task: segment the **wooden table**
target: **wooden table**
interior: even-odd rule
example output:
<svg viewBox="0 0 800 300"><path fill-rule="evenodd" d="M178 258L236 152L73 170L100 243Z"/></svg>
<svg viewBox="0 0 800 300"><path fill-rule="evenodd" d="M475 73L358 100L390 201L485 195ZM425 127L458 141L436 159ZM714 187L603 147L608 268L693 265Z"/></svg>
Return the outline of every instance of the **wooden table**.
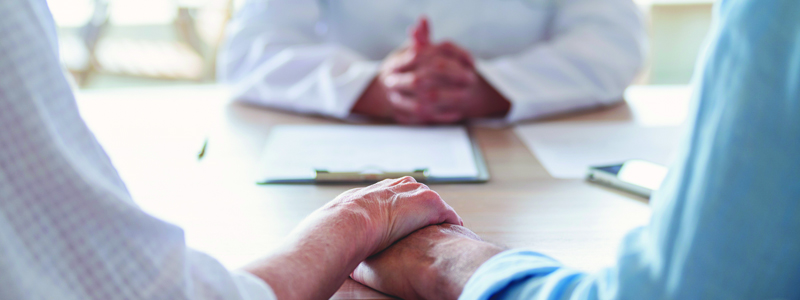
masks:
<svg viewBox="0 0 800 300"><path fill-rule="evenodd" d="M77 96L83 116L109 154L134 198L145 211L185 228L188 245L213 255L229 268L236 268L256 259L273 249L305 216L351 186L282 185L260 186L255 184L255 168L271 125L279 124L326 124L340 121L291 114L227 102L227 91L217 86L170 87L84 91ZM575 268L591 271L613 264L618 243L627 231L648 222L650 211L646 200L620 193L578 180L554 180L510 129L475 128L475 133L486 158L492 178L489 183L438 185L432 186L463 218L467 226L486 240L510 247L526 247L548 254ZM656 123L666 107L682 115L688 94L686 87L634 87L628 92L629 103L594 111L551 119L547 121L579 122L589 120L636 120ZM338 299L374 299L387 297L349 280L333 298ZM205 157L199 161L197 155L205 139L209 141Z"/></svg>

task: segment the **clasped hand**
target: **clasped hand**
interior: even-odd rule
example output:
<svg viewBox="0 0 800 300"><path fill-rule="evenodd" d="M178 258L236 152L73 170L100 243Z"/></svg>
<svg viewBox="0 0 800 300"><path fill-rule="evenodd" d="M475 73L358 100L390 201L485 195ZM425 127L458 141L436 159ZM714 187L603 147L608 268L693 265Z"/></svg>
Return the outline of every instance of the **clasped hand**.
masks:
<svg viewBox="0 0 800 300"><path fill-rule="evenodd" d="M353 111L365 114L390 118L399 123L408 124L438 124L453 123L471 118L503 116L509 109L511 105L477 73L473 57L469 52L452 42L447 41L435 44L430 41L430 26L426 18L421 18L419 22L411 31L411 35L408 43L388 56L381 65L379 74L356 105Z"/></svg>
<svg viewBox="0 0 800 300"><path fill-rule="evenodd" d="M452 43L431 44L428 21L422 18L419 25L412 31L411 43L392 54L385 60L378 78L386 88L388 101L392 109L393 116L397 122L410 124L419 123L453 123L471 115L478 104L474 94L474 88L479 76L476 74L473 59L469 53Z"/></svg>

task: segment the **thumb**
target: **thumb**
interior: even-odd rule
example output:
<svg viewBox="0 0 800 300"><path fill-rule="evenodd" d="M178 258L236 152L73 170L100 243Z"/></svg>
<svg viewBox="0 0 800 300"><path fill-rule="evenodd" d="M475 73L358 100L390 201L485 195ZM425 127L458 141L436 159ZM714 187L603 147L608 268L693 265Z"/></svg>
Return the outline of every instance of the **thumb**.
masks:
<svg viewBox="0 0 800 300"><path fill-rule="evenodd" d="M423 15L419 20L411 32L412 36L413 45L414 49L420 49L429 45L430 43L430 26L427 17Z"/></svg>

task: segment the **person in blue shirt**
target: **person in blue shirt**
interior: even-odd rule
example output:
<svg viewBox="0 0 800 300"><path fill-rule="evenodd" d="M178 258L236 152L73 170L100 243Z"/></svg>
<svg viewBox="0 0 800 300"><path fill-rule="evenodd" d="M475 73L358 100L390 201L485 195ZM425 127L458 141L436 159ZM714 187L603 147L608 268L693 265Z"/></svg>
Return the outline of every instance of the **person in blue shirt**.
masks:
<svg viewBox="0 0 800 300"><path fill-rule="evenodd" d="M409 299L800 299L800 0L722 0L717 3L711 38L695 75L694 90L695 110L691 133L686 138L677 164L673 165L661 190L652 198L653 216L648 225L630 232L621 244L617 264L594 274L587 274L562 265L543 254L525 250L505 250L481 241L467 229L457 226L433 226L420 230L360 265L351 277L378 290Z"/></svg>

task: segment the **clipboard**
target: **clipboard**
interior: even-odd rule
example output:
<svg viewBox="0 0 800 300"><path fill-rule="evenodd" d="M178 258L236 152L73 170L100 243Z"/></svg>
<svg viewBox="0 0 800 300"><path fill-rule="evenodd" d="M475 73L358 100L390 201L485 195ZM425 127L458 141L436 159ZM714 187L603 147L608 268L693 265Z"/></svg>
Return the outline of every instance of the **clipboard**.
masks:
<svg viewBox="0 0 800 300"><path fill-rule="evenodd" d="M312 168L302 174L289 174L283 177L274 175L268 176L259 175L257 183L261 185L284 184L356 184L373 183L384 179L408 176L414 177L417 181L429 184L464 183L479 183L486 182L491 178L480 147L474 138L471 130L464 127L436 127L432 128L389 126L343 125L280 125L273 128L259 167L266 169L271 167L269 161L273 163L272 167L285 162L277 160L281 153L291 151L292 149L275 150L270 148L282 147L281 143L291 144L300 142L290 140L287 136L295 136L302 135L304 131L312 132L319 131L320 136L338 135L337 130L354 133L364 132L367 136L381 132L411 134L425 138L432 144L436 144L439 132L444 133L441 143L446 145L446 140L451 139L457 148L454 154L444 153L442 157L448 159L454 156L461 160L462 164L474 166L474 170L471 174L441 173L437 174L436 169L419 166L405 170L385 170L379 167L339 168L335 170L320 167ZM446 149L445 145L430 145L434 148ZM296 151L287 155L302 155ZM278 138L272 135L277 131ZM289 148L297 145L284 145ZM372 149L365 149L369 153ZM465 167L464 170L473 170ZM458 139L455 135L462 136Z"/></svg>

